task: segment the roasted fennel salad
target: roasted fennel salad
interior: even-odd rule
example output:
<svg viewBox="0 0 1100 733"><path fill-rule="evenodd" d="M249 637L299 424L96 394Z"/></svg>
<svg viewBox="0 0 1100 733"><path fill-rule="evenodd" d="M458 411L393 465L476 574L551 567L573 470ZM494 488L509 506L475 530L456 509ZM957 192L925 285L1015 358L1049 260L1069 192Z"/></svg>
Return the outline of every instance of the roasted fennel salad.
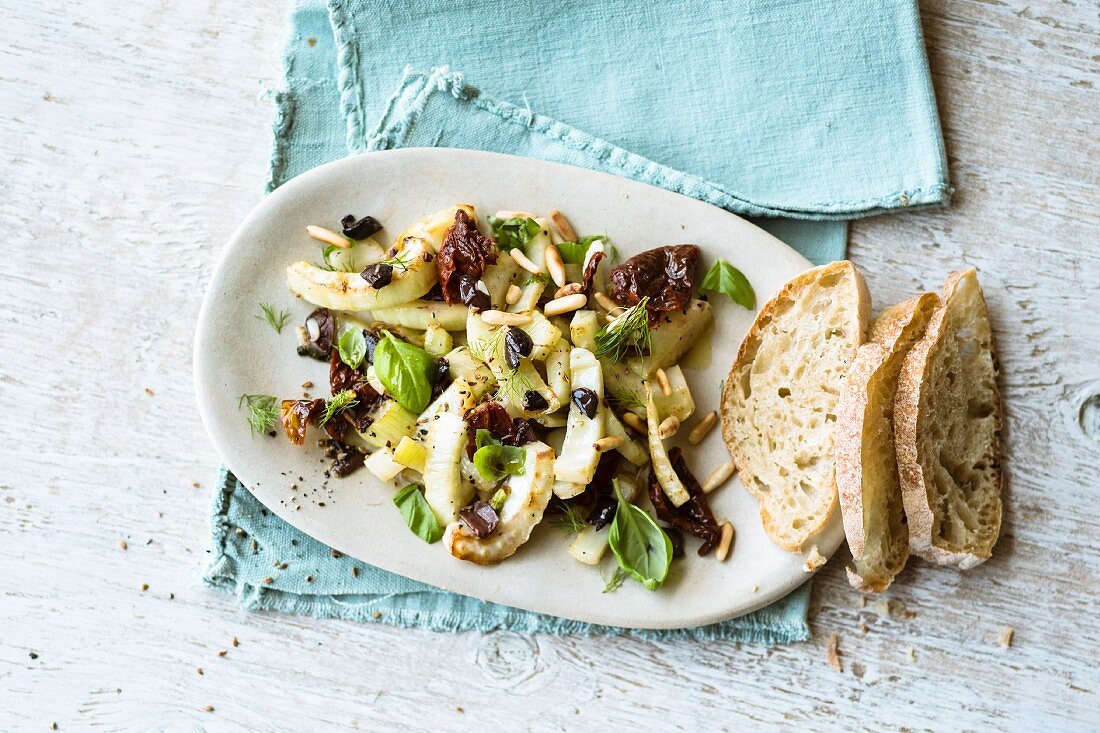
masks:
<svg viewBox="0 0 1100 733"><path fill-rule="evenodd" d="M701 486L678 448L665 445L697 410L678 361L705 333L713 317L707 296L695 297L699 248L684 244L647 250L618 264L612 242L604 235L579 237L560 211L545 218L521 212L498 212L480 229L473 206L458 205L419 220L398 235L389 249L377 242L383 225L371 217L344 217L341 233L313 225L306 231L322 244L321 261L292 263L285 272L291 293L316 307L298 329L300 355L328 362L331 397L280 400L263 394L242 396L254 432L274 435L277 421L293 444L305 445L309 425L322 430L317 442L334 461L329 472L342 477L364 468L382 481L404 486L392 498L409 529L429 544L441 541L453 557L487 565L513 555L544 517L573 536L567 550L579 562L597 566L609 547L618 565L608 589L631 576L653 591L666 580L673 557L683 554L684 532L701 540L698 555L728 556L734 528L713 515L706 495L732 475L733 463L716 466ZM726 295L749 310L755 305L752 289L743 274L719 259L703 278L701 289ZM712 410L683 432L696 445L717 422ZM258 316L281 332L291 315L265 302Z"/></svg>

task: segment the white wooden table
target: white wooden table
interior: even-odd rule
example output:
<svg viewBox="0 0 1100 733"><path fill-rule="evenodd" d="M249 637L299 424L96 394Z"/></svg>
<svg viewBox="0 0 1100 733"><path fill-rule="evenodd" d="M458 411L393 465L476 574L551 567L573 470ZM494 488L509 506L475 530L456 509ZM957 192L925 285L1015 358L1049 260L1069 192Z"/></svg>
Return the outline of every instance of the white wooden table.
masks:
<svg viewBox="0 0 1100 733"><path fill-rule="evenodd" d="M0 34L0 219L6 255L0 274L0 653L0 730L151 730L295 730L353 728L368 730L573 730L583 724L599 730L830 729L1036 730L1100 730L1100 397L1100 348L1100 19L1094 2L927 2L924 23L958 196L950 210L878 217L853 226L851 251L881 304L939 285L946 271L967 263L980 267L999 337L1007 413L1007 509L1002 538L991 562L964 575L914 562L883 602L864 605L846 583L838 556L813 589L813 642L780 648L497 633L451 635L274 614L246 614L198 581L208 542L207 516L217 460L195 413L190 374L191 329L219 245L259 197L269 145L269 108L258 93L278 81L284 3L4 2ZM843 672L826 665L826 642L837 634ZM997 639L1010 626L1016 637L1006 650Z"/></svg>

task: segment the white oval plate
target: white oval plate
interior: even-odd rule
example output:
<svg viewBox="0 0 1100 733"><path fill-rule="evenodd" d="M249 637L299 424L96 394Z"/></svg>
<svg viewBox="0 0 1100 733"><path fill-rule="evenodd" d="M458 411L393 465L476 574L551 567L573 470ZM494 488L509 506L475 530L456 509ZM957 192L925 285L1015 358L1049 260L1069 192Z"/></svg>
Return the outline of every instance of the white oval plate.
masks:
<svg viewBox="0 0 1100 733"><path fill-rule="evenodd" d="M499 565L484 567L453 559L440 544L427 545L408 530L391 500L394 490L362 470L345 479L323 477L326 465L312 433L305 447L294 447L284 438L253 437L237 399L246 392L298 398L303 381L314 382L313 394L328 395L327 365L295 355L296 327L313 307L291 296L285 285L284 267L295 260L319 260L320 247L303 230L310 223L334 228L345 213L372 214L388 227L377 239L387 241L417 218L457 203L474 203L481 218L497 210L564 211L579 233L608 233L623 259L653 246L687 242L701 246L704 268L722 256L747 275L761 304L810 263L779 240L731 213L669 191L590 170L526 158L455 149L408 149L364 154L324 165L294 179L263 200L240 226L222 255L205 296L197 328L194 357L196 390L203 423L226 464L270 510L309 535L364 562L452 591L503 604L582 621L636 628L692 627L731 618L756 610L792 591L810 576L803 571L804 557L778 549L763 533L757 503L736 478L710 496L715 515L733 523L737 537L727 562L695 556L698 540L687 541L687 556L674 562L667 583L655 593L630 580L614 593L601 593L615 566L610 551L599 569L577 563L566 553L567 537L544 522L516 555ZM709 363L693 356L683 365L700 415L718 407L720 386L754 315L717 295ZM690 467L701 481L728 456L717 427L699 447L689 447L681 435ZM256 316L261 301L292 310L292 318L280 336ZM838 515L817 540L820 553L830 556L844 538ZM299 484L298 495L317 489L295 512L286 504L291 484Z"/></svg>

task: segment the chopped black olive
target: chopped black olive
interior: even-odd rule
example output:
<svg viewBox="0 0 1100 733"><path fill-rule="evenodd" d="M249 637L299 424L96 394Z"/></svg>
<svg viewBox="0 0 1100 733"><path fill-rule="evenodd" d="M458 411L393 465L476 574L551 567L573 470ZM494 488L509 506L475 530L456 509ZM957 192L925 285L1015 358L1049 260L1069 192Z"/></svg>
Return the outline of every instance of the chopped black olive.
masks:
<svg viewBox="0 0 1100 733"><path fill-rule="evenodd" d="M530 355L533 349L533 342L530 336L523 330L517 327L509 327L505 336L505 349L504 353L505 361L511 369L517 369L522 358Z"/></svg>
<svg viewBox="0 0 1100 733"><path fill-rule="evenodd" d="M599 400L596 394L593 390L586 388L576 388L571 393L571 401L590 419L594 418L597 412L599 404Z"/></svg>
<svg viewBox="0 0 1100 733"><path fill-rule="evenodd" d="M329 310L324 308L318 308L308 315L303 326L299 329L300 343L297 350L299 355L306 356L325 361L329 361L335 330L335 318Z"/></svg>
<svg viewBox="0 0 1100 733"><path fill-rule="evenodd" d="M352 239L358 240L367 238L380 231L383 227L381 223L372 216L365 216L360 219L356 219L354 215L349 214L341 219L342 232L346 236Z"/></svg>
<svg viewBox="0 0 1100 733"><path fill-rule="evenodd" d="M436 399L452 381L450 375L450 370L448 362L444 359L440 359L436 366L432 391L432 400Z"/></svg>
<svg viewBox="0 0 1100 733"><path fill-rule="evenodd" d="M541 394L534 390L528 390L524 395L523 406L526 411L536 411L545 410L548 406L548 402Z"/></svg>
<svg viewBox="0 0 1100 733"><path fill-rule="evenodd" d="M390 264L384 263L377 263L368 267L362 271L361 276L368 284L371 288L380 289L389 284L392 280L394 267Z"/></svg>
<svg viewBox="0 0 1100 733"><path fill-rule="evenodd" d="M499 523L499 517L491 505L483 501L478 501L473 504L462 509L459 513L459 519L480 538L488 537L496 528Z"/></svg>
<svg viewBox="0 0 1100 733"><path fill-rule="evenodd" d="M458 275L460 301L465 305L477 311L486 310L491 307L491 302L488 293L478 287L479 281L467 275Z"/></svg>
<svg viewBox="0 0 1100 733"><path fill-rule="evenodd" d="M337 454L331 468L332 473L339 477L343 477L352 473L364 465L365 458L364 454L356 450L343 446L343 450Z"/></svg>
<svg viewBox="0 0 1100 733"><path fill-rule="evenodd" d="M373 364L375 349L380 341L380 338L373 332L368 330L364 330L364 338L366 345L366 355L365 360L367 364Z"/></svg>

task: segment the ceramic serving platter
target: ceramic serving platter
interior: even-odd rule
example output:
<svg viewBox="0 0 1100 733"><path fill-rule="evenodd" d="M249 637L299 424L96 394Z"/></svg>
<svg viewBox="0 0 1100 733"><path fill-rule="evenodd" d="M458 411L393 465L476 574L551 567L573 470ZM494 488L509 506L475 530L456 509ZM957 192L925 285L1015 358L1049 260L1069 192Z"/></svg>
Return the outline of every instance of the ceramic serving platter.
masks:
<svg viewBox="0 0 1100 733"><path fill-rule="evenodd" d="M715 515L736 527L736 541L726 562L694 555L699 541L688 538L686 556L674 562L666 584L655 593L630 580L615 592L602 592L615 567L610 551L599 568L580 564L567 555L567 536L545 521L515 556L496 566L479 566L452 558L440 543L429 546L409 531L391 499L396 490L361 470L348 477L325 479L326 462L314 439L300 448L284 439L253 435L237 400L245 392L300 397L302 382L313 381L316 395L327 396L327 365L296 355L296 327L313 307L288 293L283 270L291 261L320 259L320 247L304 233L308 223L337 229L341 216L372 214L388 227L375 238L386 243L413 220L459 202L475 205L480 218L501 209L546 213L555 208L564 212L580 234L607 233L623 259L643 250L664 244L695 243L703 249L702 271L721 256L746 273L762 303L810 263L779 240L733 214L669 191L589 170L526 158L455 149L410 149L363 154L316 168L276 190L252 211L225 248L205 296L197 328L194 357L196 391L203 423L226 464L271 511L315 538L362 561L452 591L511 606L594 623L637 628L692 627L743 615L784 596L810 577L803 569L805 557L778 549L763 533L757 503L736 478L710 496ZM714 296L715 327L682 364L700 415L718 407L720 386L754 315L721 296ZM689 465L701 480L728 458L718 428L698 447L687 446L686 429L671 442L684 446ZM261 301L292 310L291 323L279 334L257 316ZM829 557L844 538L839 516L817 538L818 551ZM291 484L298 484L299 510L291 509Z"/></svg>

